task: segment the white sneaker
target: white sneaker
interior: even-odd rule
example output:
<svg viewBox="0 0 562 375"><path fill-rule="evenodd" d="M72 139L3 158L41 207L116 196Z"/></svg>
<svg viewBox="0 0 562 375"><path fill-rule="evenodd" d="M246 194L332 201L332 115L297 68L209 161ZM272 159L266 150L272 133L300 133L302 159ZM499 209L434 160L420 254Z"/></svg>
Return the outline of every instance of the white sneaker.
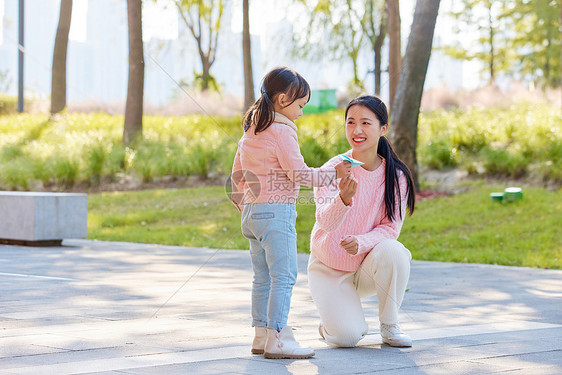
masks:
<svg viewBox="0 0 562 375"><path fill-rule="evenodd" d="M399 324L388 324L380 323L380 329L383 343L387 344L394 347L412 347L412 341L410 337L402 332Z"/></svg>
<svg viewBox="0 0 562 375"><path fill-rule="evenodd" d="M260 327L256 326L255 329L255 335L252 346L251 352L254 354L263 354L267 338L267 331L266 327Z"/></svg>
<svg viewBox="0 0 562 375"><path fill-rule="evenodd" d="M291 327L286 326L279 332L273 329L267 329L267 340L265 346L264 358L279 359L283 358L290 359L304 359L312 357L315 354L313 349L308 347L302 347L295 341Z"/></svg>

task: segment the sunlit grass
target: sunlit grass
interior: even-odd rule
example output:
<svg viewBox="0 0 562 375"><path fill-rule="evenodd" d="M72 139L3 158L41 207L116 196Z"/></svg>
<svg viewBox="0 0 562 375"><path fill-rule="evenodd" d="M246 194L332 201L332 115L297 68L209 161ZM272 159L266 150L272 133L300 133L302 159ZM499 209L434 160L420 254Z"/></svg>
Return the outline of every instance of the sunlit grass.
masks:
<svg viewBox="0 0 562 375"><path fill-rule="evenodd" d="M236 249L249 247L240 232L240 218L238 212L229 201L223 187L206 187L189 189L152 190L135 192L121 192L94 194L89 195L89 214L88 218L89 238L109 240L191 246L201 246Z"/></svg>
<svg viewBox="0 0 562 375"><path fill-rule="evenodd" d="M562 236L560 230L560 215L562 211L562 191L549 191L539 188L525 188L523 200L509 204L492 203L488 193L504 189L500 186L490 186L483 183L473 183L465 193L418 202L415 214L406 219L399 239L411 250L414 259L423 260L496 264L515 266L562 268ZM231 249L248 249L248 242L242 235L240 229L240 215L228 199L222 187L205 187L188 189L89 194L88 237L92 239ZM314 204L307 203L298 205L297 231L299 252L309 252L310 233L314 224ZM311 190L302 190L301 195L304 202L310 202Z"/></svg>
<svg viewBox="0 0 562 375"><path fill-rule="evenodd" d="M160 177L226 175L230 172L238 140L243 133L240 116L229 117L193 115L187 116L145 116L143 122L143 142L132 148L122 146L123 115L68 113L51 120L45 115L17 114L0 116L0 189L26 190L40 183L63 189L81 182L95 185L105 180L114 180L117 173L132 174L147 182ZM419 163L435 169L459 166L472 173L516 178L529 177L535 180L562 182L562 118L557 107L544 105L520 105L510 108L475 108L468 110L434 111L421 113L419 123L418 146ZM331 157L350 149L345 136L343 113L342 109L320 114L308 114L297 121L299 142L306 163L311 166L320 166Z"/></svg>
<svg viewBox="0 0 562 375"><path fill-rule="evenodd" d="M493 191L502 191L504 187L479 184L471 187L469 191L463 194L420 202L414 215L406 220L402 232L401 240L412 252L414 258L424 260L443 260L455 262L463 262L497 264L519 266L562 268L562 236L560 232L562 205L562 191L549 191L538 188L525 188L523 200L511 203L501 204L490 200L489 193Z"/></svg>
<svg viewBox="0 0 562 375"><path fill-rule="evenodd" d="M422 113L419 120L418 144L417 148L421 163L437 169L448 167L460 166L472 173L480 173L497 176L518 177L530 176L550 180L562 181L562 119L559 108L543 104L518 104L507 108L473 108L468 110L430 111Z"/></svg>

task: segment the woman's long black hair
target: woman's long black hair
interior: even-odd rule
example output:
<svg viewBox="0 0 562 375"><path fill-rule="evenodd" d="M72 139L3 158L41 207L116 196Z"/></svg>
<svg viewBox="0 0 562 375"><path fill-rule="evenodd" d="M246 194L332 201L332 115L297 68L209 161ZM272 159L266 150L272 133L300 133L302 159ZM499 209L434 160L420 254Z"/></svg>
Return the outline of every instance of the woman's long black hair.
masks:
<svg viewBox="0 0 562 375"><path fill-rule="evenodd" d="M411 173L408 168L398 157L388 139L384 136L379 138L377 154L384 158L386 162L385 171L385 192L384 196L386 215L390 222L394 220L394 211L397 195L398 199L400 216L402 220L401 194L400 190L398 170L403 172L407 182L407 205L410 215L414 212L415 204L415 189ZM388 123L388 112L385 104L378 97L367 95L353 99L346 108L345 115L346 120L349 109L353 106L359 105L368 109L374 113L382 126Z"/></svg>
<svg viewBox="0 0 562 375"><path fill-rule="evenodd" d="M264 77L261 88L261 96L247 111L243 119L243 124L245 133L253 123L256 125L254 132L256 134L267 129L274 120L275 113L274 102L277 96L282 93L286 94L290 101L289 105L295 101L308 95L310 100L310 87L306 80L295 71L286 67L278 67L271 71Z"/></svg>

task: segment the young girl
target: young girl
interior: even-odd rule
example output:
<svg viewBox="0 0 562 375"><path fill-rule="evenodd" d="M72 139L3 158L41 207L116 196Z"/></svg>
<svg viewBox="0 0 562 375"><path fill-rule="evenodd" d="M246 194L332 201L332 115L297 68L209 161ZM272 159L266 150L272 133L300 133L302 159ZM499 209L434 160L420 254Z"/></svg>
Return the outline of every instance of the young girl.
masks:
<svg viewBox="0 0 562 375"><path fill-rule="evenodd" d="M255 336L252 347L252 354L263 354L267 358L311 358L315 352L310 348L301 347L294 339L291 327L287 326L292 291L297 275L297 254L295 225L296 215L295 203L299 192L299 185L312 186L322 186L350 174L350 162L342 162L323 168L310 168L305 164L299 148L294 121L302 115L302 110L310 98L310 88L307 82L296 72L283 66L273 70L265 76L261 89L261 96L247 112L243 120L244 134L240 141L234 162L232 178L233 190L232 201L242 213L241 226L243 235L250 241L250 251L254 274L252 289L252 324L255 328Z"/></svg>
<svg viewBox="0 0 562 375"><path fill-rule="evenodd" d="M316 211L316 221L311 236L311 254L308 267L308 278L311 295L317 306L321 320L319 328L320 335L330 344L345 347L353 347L367 332L368 328L364 315L360 298L376 294L379 306L379 318L382 341L390 346L405 347L411 346L411 339L401 331L398 320L398 311L401 305L409 277L411 254L397 239L400 232L407 207L413 214L415 202L415 193L412 177L407 167L397 156L385 136L388 130L388 116L386 107L381 100L373 96L362 96L351 101L346 110L346 137L352 149L345 154L364 163L352 169L352 174L329 186L315 189ZM326 163L326 167L336 164L340 160L337 156Z"/></svg>

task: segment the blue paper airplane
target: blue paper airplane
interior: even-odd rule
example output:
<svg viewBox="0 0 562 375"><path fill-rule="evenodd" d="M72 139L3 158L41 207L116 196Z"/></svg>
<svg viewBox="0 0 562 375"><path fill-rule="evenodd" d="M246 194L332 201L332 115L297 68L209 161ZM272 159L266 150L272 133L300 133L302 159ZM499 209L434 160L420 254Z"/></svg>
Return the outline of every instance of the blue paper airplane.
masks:
<svg viewBox="0 0 562 375"><path fill-rule="evenodd" d="M352 165L351 168L362 165L365 163L352 158L344 154L340 154L339 157L345 161L349 161Z"/></svg>

